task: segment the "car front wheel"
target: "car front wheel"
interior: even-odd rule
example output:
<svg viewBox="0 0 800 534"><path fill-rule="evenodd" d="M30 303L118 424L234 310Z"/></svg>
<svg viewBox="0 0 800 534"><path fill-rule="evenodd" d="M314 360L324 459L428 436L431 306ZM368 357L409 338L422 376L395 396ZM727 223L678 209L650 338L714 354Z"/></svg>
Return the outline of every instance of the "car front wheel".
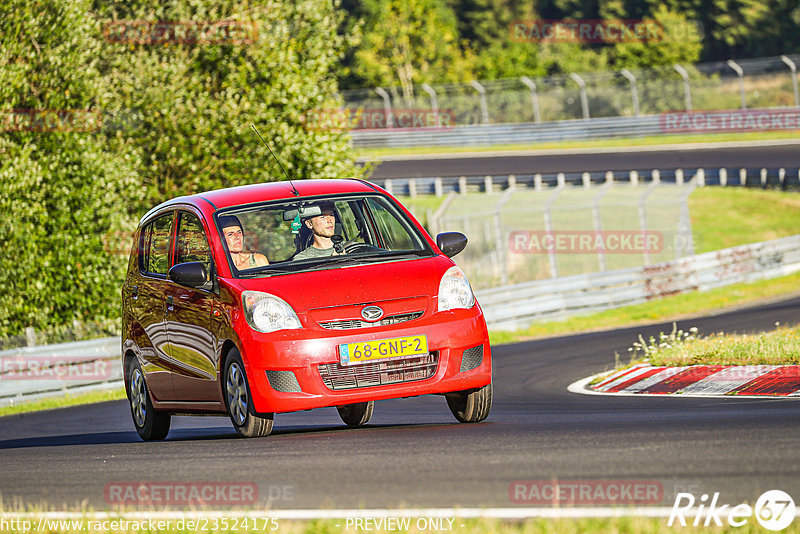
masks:
<svg viewBox="0 0 800 534"><path fill-rule="evenodd" d="M273 429L274 414L256 415L253 405L248 382L240 355L237 349L233 349L226 360L224 379L224 390L227 410L234 427L239 435L243 437L263 437L269 435Z"/></svg>
<svg viewBox="0 0 800 534"><path fill-rule="evenodd" d="M483 421L487 418L491 409L493 393L492 383L476 390L451 393L446 395L447 402L450 409L457 420L464 423L470 423Z"/></svg>
<svg viewBox="0 0 800 534"><path fill-rule="evenodd" d="M129 370L127 391L134 425L141 439L147 441L164 439L169 433L171 414L155 411L149 396L144 376L138 361L134 360Z"/></svg>
<svg viewBox="0 0 800 534"><path fill-rule="evenodd" d="M336 406L341 419L347 425L353 427L361 426L367 423L370 419L373 413L374 407L374 401L369 401L367 402L357 403L340 406Z"/></svg>

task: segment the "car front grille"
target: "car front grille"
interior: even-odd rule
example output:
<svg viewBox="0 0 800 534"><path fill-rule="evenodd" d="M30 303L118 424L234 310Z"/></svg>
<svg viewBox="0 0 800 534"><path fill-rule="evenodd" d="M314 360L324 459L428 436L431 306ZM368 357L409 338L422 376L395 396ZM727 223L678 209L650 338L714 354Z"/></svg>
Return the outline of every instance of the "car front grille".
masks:
<svg viewBox="0 0 800 534"><path fill-rule="evenodd" d="M373 362L348 366L343 366L337 363L319 365L319 372L324 383L330 390L343 390L365 388L391 384L404 383L418 381L432 377L436 372L438 366L439 356L438 350L425 355L406 359L381 362Z"/></svg>
<svg viewBox="0 0 800 534"><path fill-rule="evenodd" d="M394 315L385 317L377 321L369 322L358 319L320 322L318 323L322 328L336 330L343 330L382 326L390 325L413 320L420 317L425 313L422 311Z"/></svg>

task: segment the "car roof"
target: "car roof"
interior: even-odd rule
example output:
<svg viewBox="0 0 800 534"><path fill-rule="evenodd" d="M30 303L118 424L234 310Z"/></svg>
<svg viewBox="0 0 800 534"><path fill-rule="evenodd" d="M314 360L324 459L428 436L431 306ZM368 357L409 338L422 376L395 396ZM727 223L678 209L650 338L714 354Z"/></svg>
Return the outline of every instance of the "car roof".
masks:
<svg viewBox="0 0 800 534"><path fill-rule="evenodd" d="M384 192L374 185L364 180L353 178L347 179L316 179L273 182L246 185L209 191L201 193L179 197L169 200L154 207L143 216L140 223L148 219L150 215L168 206L182 204L190 204L203 208L209 205L215 210L243 204L275 200L299 198L333 194L351 193Z"/></svg>

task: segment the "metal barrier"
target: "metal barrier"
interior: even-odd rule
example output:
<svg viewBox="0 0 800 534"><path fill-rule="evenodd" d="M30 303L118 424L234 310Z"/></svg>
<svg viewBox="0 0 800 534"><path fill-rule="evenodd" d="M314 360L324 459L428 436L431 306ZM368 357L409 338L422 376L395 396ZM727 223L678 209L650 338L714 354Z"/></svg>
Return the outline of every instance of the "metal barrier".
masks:
<svg viewBox="0 0 800 534"><path fill-rule="evenodd" d="M99 389L122 387L123 374L121 363L121 349L119 337L108 337L98 339L60 344L17 348L0 352L0 406L13 404L22 400L27 401Z"/></svg>
<svg viewBox="0 0 800 534"><path fill-rule="evenodd" d="M800 188L800 168L763 168L689 168L667 169L634 169L626 171L602 171L575 173L548 173L493 175L449 176L411 178L375 179L371 181L385 188L392 194L402 196L432 195L441 196L451 193L485 192L490 193L514 187L540 189L561 186L576 186L589 187L613 182L634 185L662 182L682 184L694 178L699 186L740 186L755 187Z"/></svg>
<svg viewBox="0 0 800 534"><path fill-rule="evenodd" d="M395 130L391 129L351 130L352 142L355 148L398 148L456 146L486 146L506 144L528 144L605 139L620 137L636 137L681 134L664 127L662 116L656 115L634 117L619 117L566 120L539 123L531 122L495 124L483 124L456 126L450 129L423 128ZM766 113L800 113L800 107L786 108L762 108L750 110L750 112L760 111Z"/></svg>
<svg viewBox="0 0 800 534"><path fill-rule="evenodd" d="M800 234L789 237L710 252L664 263L628 269L550 279L479 291L476 296L484 311L489 328L500 330L511 330L525 327L538 320L546 319L551 320L649 301L660 297L698 290L706 290L743 282L749 282L791 274L800 271Z"/></svg>

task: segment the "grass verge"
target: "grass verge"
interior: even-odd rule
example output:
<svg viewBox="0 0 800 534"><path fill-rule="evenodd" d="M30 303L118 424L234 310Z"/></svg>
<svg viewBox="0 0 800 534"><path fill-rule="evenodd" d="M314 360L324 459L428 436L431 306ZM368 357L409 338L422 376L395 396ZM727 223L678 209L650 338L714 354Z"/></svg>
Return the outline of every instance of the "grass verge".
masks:
<svg viewBox="0 0 800 534"><path fill-rule="evenodd" d="M669 145L746 141L759 141L797 139L797 131L777 131L770 132L727 133L713 134L673 135L579 141L565 141L546 143L510 144L458 147L451 146L439 147L392 148L376 149L354 149L354 156L368 158L390 155L414 155L454 153L508 151L521 150L555 150L589 148L608 148L640 146Z"/></svg>
<svg viewBox="0 0 800 534"><path fill-rule="evenodd" d="M674 328L670 334L662 333L657 339L653 337L645 341L642 337L629 350L633 353L634 361L640 354L653 366L723 365L777 365L800 364L800 326L779 328L774 331L757 334L743 335L735 335L719 333L703 337L696 336L696 328L686 332Z"/></svg>
<svg viewBox="0 0 800 534"><path fill-rule="evenodd" d="M114 400L118 400L126 398L124 387L120 386L121 388L101 391L77 394L67 394L66 396L58 398L50 398L6 406L0 407L0 416L9 415L27 412L65 407L69 406L94 403Z"/></svg>
<svg viewBox="0 0 800 534"><path fill-rule="evenodd" d="M525 329L513 332L501 331L490 332L490 341L492 345L522 341L547 336L608 329L618 327L627 327L657 322L662 322L707 314L733 307L756 303L766 299L772 299L796 293L800 284L800 272L783 277L750 283L733 285L702 292L696 292L676 295L652 301L558 321L536 323Z"/></svg>

